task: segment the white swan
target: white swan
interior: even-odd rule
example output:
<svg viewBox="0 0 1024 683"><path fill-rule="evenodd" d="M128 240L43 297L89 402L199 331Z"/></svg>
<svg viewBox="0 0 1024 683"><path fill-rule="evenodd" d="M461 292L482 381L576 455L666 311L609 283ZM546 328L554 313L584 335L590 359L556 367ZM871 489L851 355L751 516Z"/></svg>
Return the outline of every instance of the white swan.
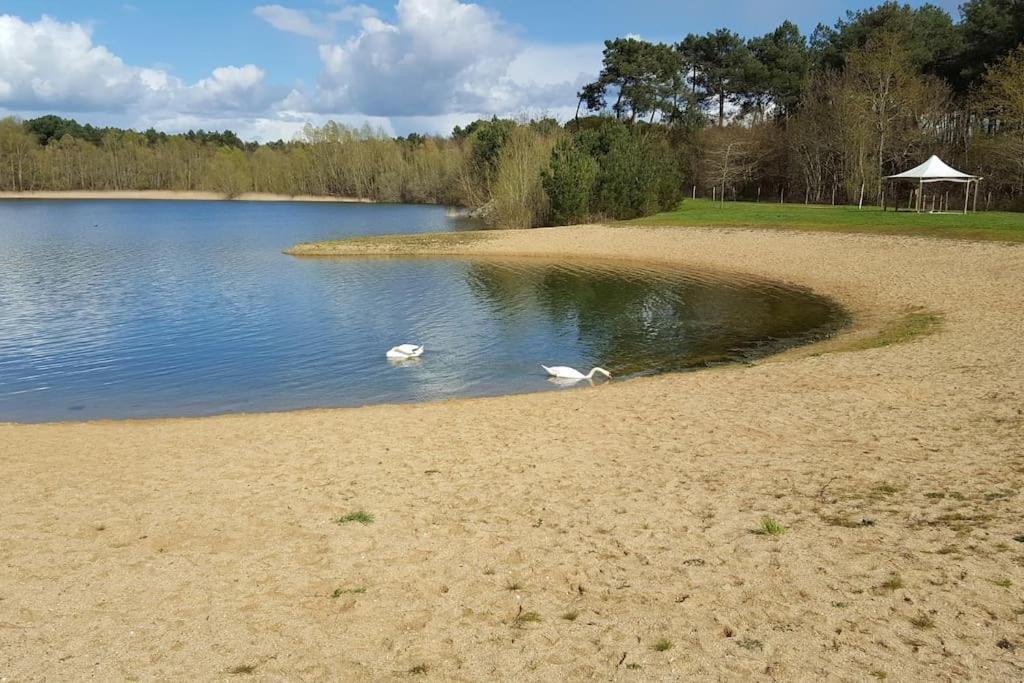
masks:
<svg viewBox="0 0 1024 683"><path fill-rule="evenodd" d="M571 367L559 366L551 367L540 365L550 376L558 379L573 380L577 381L586 380L591 380L595 374L599 373L603 374L606 378L611 379L612 374L603 368L595 367L586 375Z"/></svg>
<svg viewBox="0 0 1024 683"><path fill-rule="evenodd" d="M389 349L386 353L386 358L394 360L405 360L421 356L425 347L411 344L403 344Z"/></svg>

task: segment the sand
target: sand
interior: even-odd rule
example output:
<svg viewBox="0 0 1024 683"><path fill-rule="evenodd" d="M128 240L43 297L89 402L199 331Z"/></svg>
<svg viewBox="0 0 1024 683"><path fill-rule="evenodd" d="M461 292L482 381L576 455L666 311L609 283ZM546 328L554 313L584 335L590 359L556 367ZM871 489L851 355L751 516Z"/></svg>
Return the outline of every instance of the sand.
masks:
<svg viewBox="0 0 1024 683"><path fill-rule="evenodd" d="M0 426L0 456L5 492L0 513L0 679L131 679L426 680L1021 680L1024 676L1024 352L1024 246L814 233L584 227L498 234L438 248L469 253L625 257L747 273L807 285L846 304L857 320L847 337L743 366L655 377L572 391L426 404L195 419ZM840 350L911 306L943 314L941 331L903 344L857 352ZM779 537L753 533L768 515L786 528ZM374 515L370 524L331 521L358 510Z"/></svg>
<svg viewBox="0 0 1024 683"><path fill-rule="evenodd" d="M0 200L17 199L50 199L73 200L93 199L112 200L174 200L197 201L221 201L225 200L240 201L293 202L333 202L356 203L373 203L373 200L360 198L308 195L287 195L268 193L243 193L233 197L213 192L199 192L147 190L148 191L26 191L22 192L0 191Z"/></svg>

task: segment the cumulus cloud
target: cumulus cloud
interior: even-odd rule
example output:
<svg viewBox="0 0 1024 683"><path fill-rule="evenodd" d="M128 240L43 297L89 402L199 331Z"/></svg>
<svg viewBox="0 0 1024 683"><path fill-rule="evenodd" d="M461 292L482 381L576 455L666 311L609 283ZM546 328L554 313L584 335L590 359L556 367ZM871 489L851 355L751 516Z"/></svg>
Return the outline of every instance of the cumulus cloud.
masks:
<svg viewBox="0 0 1024 683"><path fill-rule="evenodd" d="M265 73L254 65L218 67L209 76L189 86L163 70L128 65L102 45L94 45L90 29L78 23L63 23L45 16L31 23L11 15L0 15L0 106L7 110L57 110L67 112L150 112L168 111L215 114L223 112L260 111L285 95L286 90L269 87L264 83Z"/></svg>
<svg viewBox="0 0 1024 683"><path fill-rule="evenodd" d="M262 19L278 30L320 40L328 40L333 33L329 26L316 23L301 11L276 4L258 6L253 10L253 14Z"/></svg>
<svg viewBox="0 0 1024 683"><path fill-rule="evenodd" d="M0 111L29 114L38 112L77 115L92 111L89 121L177 130L198 127L229 127L262 139L292 136L307 121L317 123L330 119L370 124L401 134L413 131L448 133L454 125L493 115L542 114L571 115L576 88L600 69L601 45L547 46L526 43L492 11L463 0L398 0L393 12L381 14L368 5L336 3L314 14L276 5L260 5L253 13L280 30L312 38L311 53L320 57L320 72L315 87L272 85L263 69L255 64L216 67L206 77L188 84L164 69L127 64L106 47L95 43L89 26L45 17L33 22L0 14ZM330 37L335 31L349 36L338 42Z"/></svg>
<svg viewBox="0 0 1024 683"><path fill-rule="evenodd" d="M570 65L582 63L577 54L553 46L539 51L521 43L510 28L502 24L497 15L477 5L456 0L399 0L395 8L396 22L388 23L375 16L363 17L358 33L341 44L322 45L319 49L323 67L316 100L319 109L357 110L367 114L386 116L436 116L467 112L504 113L549 103L552 86L559 86L560 100L571 99L579 73L569 73L565 55ZM551 76L556 72L563 77L556 82ZM599 47L593 53L600 60Z"/></svg>
<svg viewBox="0 0 1024 683"><path fill-rule="evenodd" d="M279 89L265 87L263 70L251 64L240 67L227 66L214 69L210 77L200 80L193 86L182 89L181 94L188 110L202 112L222 110L258 112L271 105L278 97L280 93Z"/></svg>
<svg viewBox="0 0 1024 683"><path fill-rule="evenodd" d="M130 67L102 46L93 45L89 30L77 23L64 24L45 17L33 23L26 23L16 16L0 15L0 103L9 108L40 106L62 106L84 111L100 108L121 107L165 86L167 76L157 71Z"/></svg>

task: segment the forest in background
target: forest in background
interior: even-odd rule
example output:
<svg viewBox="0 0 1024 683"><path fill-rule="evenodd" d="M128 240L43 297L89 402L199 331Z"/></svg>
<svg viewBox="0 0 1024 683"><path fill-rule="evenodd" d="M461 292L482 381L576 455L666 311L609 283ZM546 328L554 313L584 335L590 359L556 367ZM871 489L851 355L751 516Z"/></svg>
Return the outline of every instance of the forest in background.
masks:
<svg viewBox="0 0 1024 683"><path fill-rule="evenodd" d="M1024 0L970 0L961 6L958 21L934 5L911 6L890 2L845 17L806 36L790 21L763 36L746 39L727 29L656 44L632 38L606 40L601 75L579 91L576 116L568 121L490 119L455 128L451 136L391 137L370 128L353 129L332 122L308 127L294 140L261 144L244 142L231 132L190 131L183 134L99 128L54 116L0 120L0 190L165 190L330 195L398 202L438 203L472 208L496 227L522 227L636 217L674 208L686 196L816 203L881 203L886 189L885 176L909 168L935 153L962 170L984 176L982 207L1024 210Z"/></svg>

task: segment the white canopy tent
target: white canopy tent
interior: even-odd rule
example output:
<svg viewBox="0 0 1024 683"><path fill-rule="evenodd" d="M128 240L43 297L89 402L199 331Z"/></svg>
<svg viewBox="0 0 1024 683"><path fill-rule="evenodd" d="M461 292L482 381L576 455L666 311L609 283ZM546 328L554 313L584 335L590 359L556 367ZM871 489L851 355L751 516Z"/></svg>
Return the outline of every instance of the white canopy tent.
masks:
<svg viewBox="0 0 1024 683"><path fill-rule="evenodd" d="M915 206L916 212L921 212L924 204L924 184L929 183L948 182L965 184L964 208L963 213L967 214L972 182L974 186L974 211L977 207L977 196L978 184L982 178L964 173L949 166L937 156L933 155L924 163L914 168L899 174L888 176L889 181L910 181L918 184Z"/></svg>

